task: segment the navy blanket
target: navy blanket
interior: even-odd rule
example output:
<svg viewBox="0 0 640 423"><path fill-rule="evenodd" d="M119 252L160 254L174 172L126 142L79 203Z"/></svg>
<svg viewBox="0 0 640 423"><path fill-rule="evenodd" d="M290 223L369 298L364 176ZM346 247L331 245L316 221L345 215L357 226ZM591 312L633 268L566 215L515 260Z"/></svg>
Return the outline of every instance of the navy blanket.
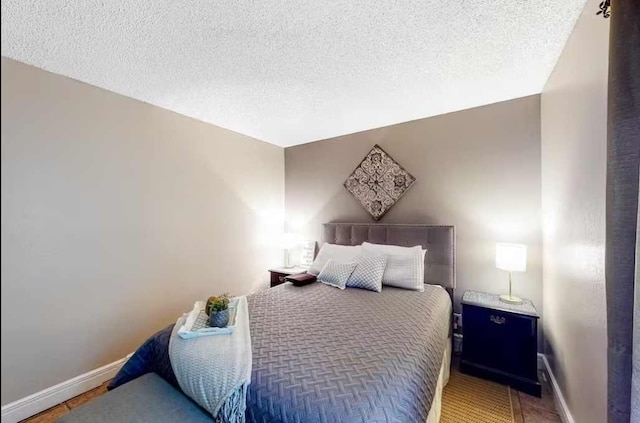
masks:
<svg viewBox="0 0 640 423"><path fill-rule="evenodd" d="M153 372L159 375L177 389L181 391L170 362L169 355L169 342L172 330L175 325L172 324L152 336L141 346L137 350L121 369L115 377L109 384L107 389L111 390L117 387L141 376L147 373Z"/></svg>

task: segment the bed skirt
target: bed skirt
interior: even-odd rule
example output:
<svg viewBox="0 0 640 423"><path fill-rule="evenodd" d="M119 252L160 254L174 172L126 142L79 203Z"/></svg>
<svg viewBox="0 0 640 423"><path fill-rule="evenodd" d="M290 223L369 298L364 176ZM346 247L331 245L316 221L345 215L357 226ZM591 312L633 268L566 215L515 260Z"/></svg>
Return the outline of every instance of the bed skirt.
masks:
<svg viewBox="0 0 640 423"><path fill-rule="evenodd" d="M443 389L448 383L450 374L451 358L451 339L449 339L445 351L443 358L443 362L440 371L437 383L435 395L427 418L426 423L439 423L441 418L442 402Z"/></svg>

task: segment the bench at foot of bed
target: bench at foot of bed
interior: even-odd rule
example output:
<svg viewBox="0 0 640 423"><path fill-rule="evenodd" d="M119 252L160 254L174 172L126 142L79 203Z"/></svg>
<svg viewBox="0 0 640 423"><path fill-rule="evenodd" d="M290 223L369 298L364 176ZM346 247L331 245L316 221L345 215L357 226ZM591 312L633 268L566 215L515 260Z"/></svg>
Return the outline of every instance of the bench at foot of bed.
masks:
<svg viewBox="0 0 640 423"><path fill-rule="evenodd" d="M148 373L72 410L71 412L59 419L56 423L173 423L177 422L200 423L210 423L214 421L209 414L172 386L154 373Z"/></svg>

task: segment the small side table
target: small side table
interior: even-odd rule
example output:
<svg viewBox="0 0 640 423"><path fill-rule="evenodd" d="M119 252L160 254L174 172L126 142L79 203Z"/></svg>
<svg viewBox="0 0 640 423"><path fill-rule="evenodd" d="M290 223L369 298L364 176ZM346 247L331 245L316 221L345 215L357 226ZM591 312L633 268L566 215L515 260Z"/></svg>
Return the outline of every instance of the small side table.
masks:
<svg viewBox="0 0 640 423"><path fill-rule="evenodd" d="M274 287L283 283L284 283L284 277L295 274L305 273L309 269L298 267L292 267L290 268L277 268L269 269L270 275L270 287Z"/></svg>
<svg viewBox="0 0 640 423"><path fill-rule="evenodd" d="M537 368L537 325L539 316L531 301L525 299L522 304L517 305L501 302L498 295L466 290L462 297L463 323L463 346L460 367L461 372L493 380L538 397L541 397L541 386L538 379Z"/></svg>

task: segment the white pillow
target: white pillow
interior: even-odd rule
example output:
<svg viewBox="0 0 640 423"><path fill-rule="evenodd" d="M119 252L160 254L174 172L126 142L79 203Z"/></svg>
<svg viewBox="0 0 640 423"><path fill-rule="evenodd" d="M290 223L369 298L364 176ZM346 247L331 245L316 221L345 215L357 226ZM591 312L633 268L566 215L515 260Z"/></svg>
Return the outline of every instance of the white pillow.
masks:
<svg viewBox="0 0 640 423"><path fill-rule="evenodd" d="M317 276L328 261L330 259L344 263L353 261L361 252L361 245L353 246L348 246L325 243L322 246L316 258L307 272Z"/></svg>
<svg viewBox="0 0 640 423"><path fill-rule="evenodd" d="M427 251L426 249L422 249L421 252L421 257L420 266L421 264L420 277L421 283L423 284L425 283L424 279L425 271L425 264Z"/></svg>
<svg viewBox="0 0 640 423"><path fill-rule="evenodd" d="M361 245L364 252L383 255L387 257L387 262L382 281L383 285L391 286L420 291L424 291L424 258L423 251L421 246L405 247L390 245L371 244L366 242Z"/></svg>
<svg viewBox="0 0 640 423"><path fill-rule="evenodd" d="M344 290L346 286L346 283L356 267L357 263L353 262L344 263L329 259L317 277L317 280L322 283L339 288L339 289Z"/></svg>

